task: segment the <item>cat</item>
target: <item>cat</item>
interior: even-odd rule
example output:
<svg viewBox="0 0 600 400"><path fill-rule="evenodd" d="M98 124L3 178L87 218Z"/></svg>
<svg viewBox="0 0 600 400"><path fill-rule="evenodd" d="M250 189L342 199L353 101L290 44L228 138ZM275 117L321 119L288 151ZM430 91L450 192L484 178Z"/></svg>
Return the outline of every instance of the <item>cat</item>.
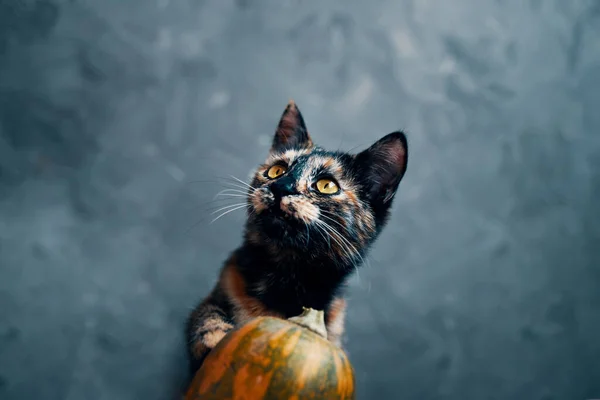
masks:
<svg viewBox="0 0 600 400"><path fill-rule="evenodd" d="M305 306L324 311L328 340L341 347L346 305L342 292L345 281L362 262L366 252L385 226L389 216L391 204L407 168L408 148L405 133L398 131L388 134L358 154L324 150L313 143L298 106L291 100L280 119L266 162L258 167L247 191L248 212L243 242L227 259L221 269L218 281L212 290L193 311L187 321L186 332L191 374L197 370L210 350L232 329L258 316L272 316L286 318L299 315Z"/></svg>

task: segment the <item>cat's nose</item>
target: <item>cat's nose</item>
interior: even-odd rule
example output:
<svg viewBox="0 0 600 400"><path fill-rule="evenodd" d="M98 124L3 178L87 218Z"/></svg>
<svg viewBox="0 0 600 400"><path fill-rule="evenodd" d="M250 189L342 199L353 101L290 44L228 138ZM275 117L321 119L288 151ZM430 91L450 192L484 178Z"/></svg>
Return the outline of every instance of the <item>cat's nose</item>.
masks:
<svg viewBox="0 0 600 400"><path fill-rule="evenodd" d="M292 195L298 193L296 189L295 181L292 177L285 176L272 183L270 188L272 192L276 198L281 198L288 195Z"/></svg>

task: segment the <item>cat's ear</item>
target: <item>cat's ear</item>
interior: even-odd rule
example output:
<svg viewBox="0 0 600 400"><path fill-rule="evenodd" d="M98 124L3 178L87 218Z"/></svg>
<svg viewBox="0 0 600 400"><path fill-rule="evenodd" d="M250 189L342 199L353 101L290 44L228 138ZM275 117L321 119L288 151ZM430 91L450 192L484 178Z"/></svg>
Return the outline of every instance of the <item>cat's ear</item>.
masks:
<svg viewBox="0 0 600 400"><path fill-rule="evenodd" d="M369 200L374 203L385 204L392 200L395 194L399 184L405 173L407 167L408 153L407 139L403 132L398 131L389 134L379 140L370 147L357 155L356 158L357 167L360 172Z"/></svg>
<svg viewBox="0 0 600 400"><path fill-rule="evenodd" d="M301 113L294 101L292 99L288 104L280 119L272 144L271 151L280 151L292 148L309 148L313 146L313 143L307 130Z"/></svg>

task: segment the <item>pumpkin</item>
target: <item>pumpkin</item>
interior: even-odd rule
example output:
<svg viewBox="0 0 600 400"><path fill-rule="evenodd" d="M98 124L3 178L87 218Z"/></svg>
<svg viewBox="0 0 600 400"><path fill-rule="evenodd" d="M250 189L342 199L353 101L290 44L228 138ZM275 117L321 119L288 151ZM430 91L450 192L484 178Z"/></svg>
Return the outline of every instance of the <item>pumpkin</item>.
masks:
<svg viewBox="0 0 600 400"><path fill-rule="evenodd" d="M270 399L285 400L321 399L336 400L354 399L354 371L344 351L326 339L326 332L323 312L305 308L302 315L287 320L271 317L259 317L228 333L207 356L188 389L185 400L266 400Z"/></svg>

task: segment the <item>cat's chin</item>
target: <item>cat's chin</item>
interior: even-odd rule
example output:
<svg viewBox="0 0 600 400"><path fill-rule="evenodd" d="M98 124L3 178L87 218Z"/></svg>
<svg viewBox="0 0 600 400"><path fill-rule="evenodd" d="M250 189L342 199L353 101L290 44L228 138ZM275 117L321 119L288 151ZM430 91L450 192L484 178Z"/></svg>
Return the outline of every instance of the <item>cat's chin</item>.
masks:
<svg viewBox="0 0 600 400"><path fill-rule="evenodd" d="M258 222L258 229L272 242L288 246L306 246L306 240L302 232L306 231L304 224L292 217L291 217L280 214L269 213L262 216L261 217Z"/></svg>

